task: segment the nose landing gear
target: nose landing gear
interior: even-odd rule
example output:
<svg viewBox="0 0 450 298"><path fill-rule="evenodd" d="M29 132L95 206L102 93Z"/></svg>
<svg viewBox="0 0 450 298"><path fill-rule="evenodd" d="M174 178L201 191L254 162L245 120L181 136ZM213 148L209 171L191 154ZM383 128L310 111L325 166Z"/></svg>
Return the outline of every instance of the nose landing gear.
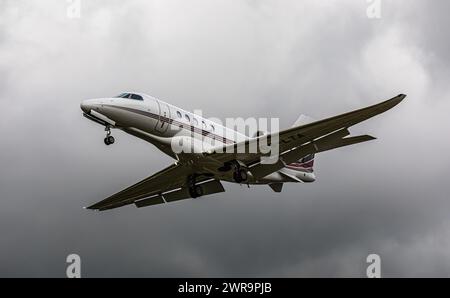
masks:
<svg viewBox="0 0 450 298"><path fill-rule="evenodd" d="M111 136L111 131L110 126L106 126L105 131L107 132L106 136L104 140L105 145L110 145L114 144L115 140L113 136Z"/></svg>

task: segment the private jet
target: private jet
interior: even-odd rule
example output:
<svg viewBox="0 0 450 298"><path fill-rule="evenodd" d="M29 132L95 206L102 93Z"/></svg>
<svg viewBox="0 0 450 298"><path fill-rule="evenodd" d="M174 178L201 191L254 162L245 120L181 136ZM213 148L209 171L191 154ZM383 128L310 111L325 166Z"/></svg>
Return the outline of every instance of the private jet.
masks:
<svg viewBox="0 0 450 298"><path fill-rule="evenodd" d="M225 191L221 181L247 185L268 185L274 192L281 192L285 183L311 183L316 179L313 167L315 154L376 139L369 135L351 136L349 128L359 123L391 109L402 101L407 96L402 94L377 104L333 117L317 121L302 116L291 128L274 132L257 132L254 136L249 136L203 117L169 104L159 99L142 93L126 92L114 97L83 100L81 106L84 117L104 126L106 134L103 142L107 145L113 145L115 140L111 133L111 129L118 129L150 143L175 160L173 164L135 184L105 199L86 208L100 211L112 209L127 205L133 204L138 208L220 193ZM262 159L271 154L257 146L264 141L270 146L277 145L277 156L271 163ZM173 145L181 142L193 150L180 150Z"/></svg>

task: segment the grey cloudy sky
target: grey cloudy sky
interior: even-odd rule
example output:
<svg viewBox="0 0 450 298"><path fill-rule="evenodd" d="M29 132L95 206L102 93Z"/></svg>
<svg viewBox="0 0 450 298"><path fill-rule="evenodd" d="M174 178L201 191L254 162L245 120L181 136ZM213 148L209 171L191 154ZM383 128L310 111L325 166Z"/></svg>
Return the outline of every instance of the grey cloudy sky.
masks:
<svg viewBox="0 0 450 298"><path fill-rule="evenodd" d="M35 1L1 0L0 9L0 276L65 276L67 254L76 252L82 257L82 276L217 277L242 277L365 276L367 254L376 253L382 257L382 274L389 277L412 276L450 276L449 158L450 98L450 44L448 37L450 2L445 0L382 0L382 19L368 19L366 0L255 1L127 1L109 0L81 1L81 19L67 18L67 1ZM402 93L408 94L407 100L393 110L359 126L356 130L378 136L376 141L319 155L316 161L317 182L309 185L288 184L280 195L265 186L248 188L226 183L227 192L215 196L141 209L126 207L103 213L84 211L82 207L97 201L151 174L173 162L151 145L120 132L115 132L117 143L113 146L103 146L103 128L82 118L79 102L84 99L114 95L126 90L136 90L156 96L185 109L202 109L207 117L280 117L281 127L288 127L302 113L320 118L359 108Z"/></svg>

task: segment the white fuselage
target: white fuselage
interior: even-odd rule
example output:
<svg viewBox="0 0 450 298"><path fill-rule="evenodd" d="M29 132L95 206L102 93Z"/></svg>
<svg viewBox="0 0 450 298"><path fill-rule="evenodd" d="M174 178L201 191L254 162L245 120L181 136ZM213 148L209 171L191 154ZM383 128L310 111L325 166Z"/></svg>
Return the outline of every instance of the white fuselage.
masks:
<svg viewBox="0 0 450 298"><path fill-rule="evenodd" d="M80 108L93 120L114 128L118 128L130 134L150 142L166 154L178 160L191 159L198 153L205 152L212 149L240 142L250 138L245 135L220 124L167 103L151 96L140 93L133 93L138 95L141 99L122 98L118 97L93 99L83 101ZM304 182L312 182L316 179L313 172L294 170L287 167L283 169L288 175L292 175ZM286 182L292 182L292 180L286 181L286 175L282 175L277 171L258 181L251 181L251 183ZM192 154L179 153L174 150L174 144L190 147ZM232 181L232 178L224 174L223 180ZM195 167L195 160L191 160L194 167Z"/></svg>

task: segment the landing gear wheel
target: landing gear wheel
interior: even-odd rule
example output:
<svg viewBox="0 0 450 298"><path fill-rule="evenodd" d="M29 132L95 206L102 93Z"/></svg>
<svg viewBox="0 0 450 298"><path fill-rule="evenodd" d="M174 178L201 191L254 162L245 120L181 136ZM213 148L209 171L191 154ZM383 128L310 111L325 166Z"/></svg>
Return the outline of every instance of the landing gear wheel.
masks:
<svg viewBox="0 0 450 298"><path fill-rule="evenodd" d="M195 185L189 188L189 194L190 194L192 198L196 198L202 196L203 194L203 188L199 185Z"/></svg>
<svg viewBox="0 0 450 298"><path fill-rule="evenodd" d="M104 142L107 146L108 145L114 144L115 140L113 136L107 136L106 138L105 136Z"/></svg>
<svg viewBox="0 0 450 298"><path fill-rule="evenodd" d="M241 183L247 180L248 178L247 171L243 169L236 169L233 174L233 178L237 183Z"/></svg>
<svg viewBox="0 0 450 298"><path fill-rule="evenodd" d="M105 140L104 138L104 142L107 146L108 145L114 144L115 140L113 136L111 136L111 129L109 125L105 127L106 135Z"/></svg>

